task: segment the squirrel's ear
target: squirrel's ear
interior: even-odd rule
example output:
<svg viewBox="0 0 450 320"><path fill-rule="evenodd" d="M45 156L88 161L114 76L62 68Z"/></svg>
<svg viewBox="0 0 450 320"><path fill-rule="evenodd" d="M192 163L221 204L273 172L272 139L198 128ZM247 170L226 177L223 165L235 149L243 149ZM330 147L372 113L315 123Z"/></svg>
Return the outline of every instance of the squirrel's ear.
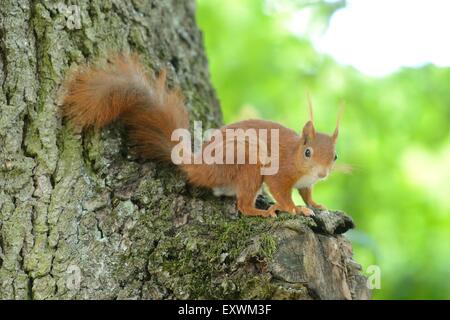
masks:
<svg viewBox="0 0 450 320"><path fill-rule="evenodd" d="M306 144L313 139L314 139L315 135L315 129L312 121L311 120L307 122L303 128L302 133L302 140L304 144Z"/></svg>

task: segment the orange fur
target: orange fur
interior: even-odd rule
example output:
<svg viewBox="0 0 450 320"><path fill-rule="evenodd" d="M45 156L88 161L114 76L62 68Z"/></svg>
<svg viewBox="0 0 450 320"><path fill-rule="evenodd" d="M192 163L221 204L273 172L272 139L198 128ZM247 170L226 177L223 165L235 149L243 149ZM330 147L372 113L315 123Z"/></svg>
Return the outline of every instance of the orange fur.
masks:
<svg viewBox="0 0 450 320"><path fill-rule="evenodd" d="M85 66L81 67L71 74L65 84L67 92L63 104L63 114L75 124L83 129L89 127L101 128L119 118L124 122L128 129L129 136L137 153L146 158L162 161L170 161L170 156L172 145L171 136L173 129L189 127L188 114L184 104L183 97L179 89L169 90L166 86L166 70L161 71L158 78L150 80L140 63L136 55L116 55L111 58L109 63L102 68L97 66Z"/></svg>
<svg viewBox="0 0 450 320"><path fill-rule="evenodd" d="M175 144L170 139L173 130L180 128L188 128L188 116L180 89L169 90L166 86L166 72L162 71L157 79L150 80L135 55L118 55L113 57L108 65L103 68L92 66L81 67L70 76L66 82L67 94L64 100L63 114L81 128L93 127L100 128L117 119L121 119L127 126L130 138L139 154L146 158L169 162L172 148ZM298 188L306 204L313 207L323 208L312 200L312 184L321 176L326 176L333 168L338 126L333 135L317 133L314 128L312 114L312 105L308 94L308 102L311 118L304 127L301 135L275 122L260 120L248 120L221 127L222 134L227 129L279 129L279 171L274 175L262 175L260 170L263 164L259 162L255 164L179 164L180 169L186 173L188 181L194 185L210 188L227 187L235 191L237 198L237 206L243 214L255 216L274 216L278 210L307 215L314 214L310 209L296 207L292 200L291 193L292 188ZM277 203L267 210L261 210L254 207L256 196L264 182ZM308 147L312 152L310 157L306 157L305 152ZM269 155L271 143L269 133L267 145ZM193 158L202 156L194 153ZM205 142L205 146L213 142Z"/></svg>

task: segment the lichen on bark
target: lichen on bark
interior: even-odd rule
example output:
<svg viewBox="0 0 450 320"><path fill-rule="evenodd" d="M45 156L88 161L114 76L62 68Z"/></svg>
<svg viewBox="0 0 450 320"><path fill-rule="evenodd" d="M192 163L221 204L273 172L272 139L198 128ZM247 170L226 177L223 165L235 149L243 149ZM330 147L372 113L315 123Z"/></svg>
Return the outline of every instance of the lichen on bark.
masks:
<svg viewBox="0 0 450 320"><path fill-rule="evenodd" d="M283 215L276 219L239 217L234 200L214 198L210 192L186 185L183 175L172 167L141 161L129 155L126 137L120 125L116 124L102 131L75 132L59 115L59 95L62 81L71 67L105 57L112 51L137 51L150 70L168 69L170 84L182 87L192 119L202 120L205 127L218 127L222 122L220 108L210 81L200 32L195 24L195 7L193 1L102 1L3 0L0 11L0 299L72 299L267 298L299 299L328 298L366 298L365 281L351 257L351 245L340 234L352 226L348 217L337 213L320 213L316 219Z"/></svg>

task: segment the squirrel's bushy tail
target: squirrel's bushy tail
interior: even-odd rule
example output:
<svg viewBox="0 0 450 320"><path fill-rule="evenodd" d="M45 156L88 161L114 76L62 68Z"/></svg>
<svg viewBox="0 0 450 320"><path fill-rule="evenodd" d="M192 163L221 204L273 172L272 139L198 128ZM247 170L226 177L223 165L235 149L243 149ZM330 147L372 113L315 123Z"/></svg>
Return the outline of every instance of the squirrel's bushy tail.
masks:
<svg viewBox="0 0 450 320"><path fill-rule="evenodd" d="M162 161L170 161L171 150L175 142L170 141L173 130L180 128L188 129L189 125L188 115L184 102L184 98L179 89L168 89L166 85L166 73L163 69L156 79L150 79L135 55L128 55L120 54L110 58L108 64L103 67L91 66L86 66L76 69L64 84L67 92L63 102L63 114L75 124L83 129L87 127L101 128L117 119L121 119L127 127L129 136L135 150L140 156L150 159Z"/></svg>

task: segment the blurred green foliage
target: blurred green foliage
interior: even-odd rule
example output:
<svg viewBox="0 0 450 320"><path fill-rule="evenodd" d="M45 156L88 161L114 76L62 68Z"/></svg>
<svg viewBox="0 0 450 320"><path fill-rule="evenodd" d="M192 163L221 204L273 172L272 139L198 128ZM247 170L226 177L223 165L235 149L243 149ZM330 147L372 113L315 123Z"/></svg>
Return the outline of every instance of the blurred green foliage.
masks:
<svg viewBox="0 0 450 320"><path fill-rule="evenodd" d="M313 98L316 126L319 131L332 132L340 101L344 99L347 104L338 145L339 162L349 163L355 167L351 176L336 172L325 182L315 186L315 200L329 207L342 209L354 218L358 229L347 234L353 241L356 260L362 264L364 272L371 264L381 267L381 290L374 290L374 297L381 299L413 299L450 298L450 114L450 69L428 65L418 68L405 68L385 78L370 78L347 66L340 65L331 58L316 52L307 38L294 35L286 27L286 12L269 8L274 1L252 0L199 0L197 6L197 20L204 34L212 78L220 99L226 123L254 117L274 120L300 131L307 118L305 91L310 91ZM304 6L314 7L316 25L325 27L334 11L345 5L345 1L280 1L291 4L290 10L302 10ZM303 203L294 192L296 203Z"/></svg>

